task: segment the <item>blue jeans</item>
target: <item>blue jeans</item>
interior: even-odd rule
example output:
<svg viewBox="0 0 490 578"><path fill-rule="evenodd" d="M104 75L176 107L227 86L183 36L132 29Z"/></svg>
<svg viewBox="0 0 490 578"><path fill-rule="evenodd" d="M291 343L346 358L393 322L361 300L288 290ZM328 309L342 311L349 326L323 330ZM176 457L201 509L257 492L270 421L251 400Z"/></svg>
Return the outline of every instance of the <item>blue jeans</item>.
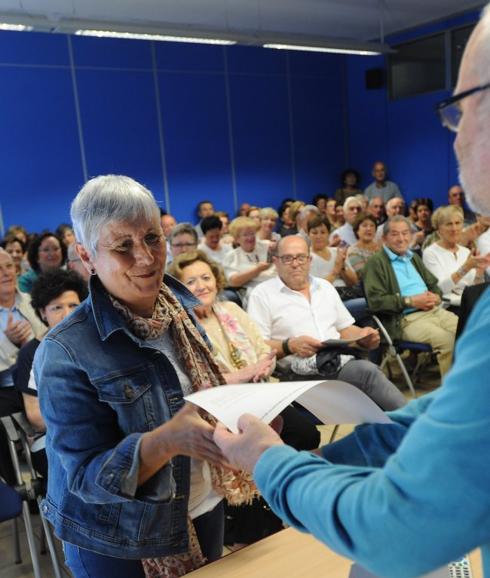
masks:
<svg viewBox="0 0 490 578"><path fill-rule="evenodd" d="M103 555L65 542L64 549L66 563L75 578L145 578L145 574L140 560L121 559ZM213 510L202 515L193 520L197 535L203 554L210 563L220 558L222 554L224 534L224 505L222 500Z"/></svg>

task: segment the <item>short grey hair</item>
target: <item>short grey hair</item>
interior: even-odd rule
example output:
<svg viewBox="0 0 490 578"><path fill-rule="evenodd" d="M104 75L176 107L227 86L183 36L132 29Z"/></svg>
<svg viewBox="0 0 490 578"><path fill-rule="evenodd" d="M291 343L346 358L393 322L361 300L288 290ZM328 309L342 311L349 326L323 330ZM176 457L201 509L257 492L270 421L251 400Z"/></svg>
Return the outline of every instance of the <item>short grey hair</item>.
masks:
<svg viewBox="0 0 490 578"><path fill-rule="evenodd" d="M116 175L102 175L91 179L86 182L73 201L71 207L71 217L76 239L93 255L96 255L97 245L101 229L110 222L131 222L143 219L149 221L159 217L160 212L152 193L142 185L128 176Z"/></svg>
<svg viewBox="0 0 490 578"><path fill-rule="evenodd" d="M184 222L177 225L173 228L169 239L170 243L178 236L185 234L192 236L197 246L198 240L198 236L196 231L192 224Z"/></svg>
<svg viewBox="0 0 490 578"><path fill-rule="evenodd" d="M403 222L404 223L409 227L410 232L412 232L412 225L408 218L402 215L395 215L395 216L388 218L383 225L382 233L384 238L390 231L390 225L393 223Z"/></svg>
<svg viewBox="0 0 490 578"><path fill-rule="evenodd" d="M357 204L362 210L362 204L360 200L355 197L357 196L349 196L345 201L343 205L343 209L345 213L351 204Z"/></svg>
<svg viewBox="0 0 490 578"><path fill-rule="evenodd" d="M299 216L301 220L305 219L310 212L312 212L318 215L322 215L319 209L314 205L308 204L301 208L299 212Z"/></svg>

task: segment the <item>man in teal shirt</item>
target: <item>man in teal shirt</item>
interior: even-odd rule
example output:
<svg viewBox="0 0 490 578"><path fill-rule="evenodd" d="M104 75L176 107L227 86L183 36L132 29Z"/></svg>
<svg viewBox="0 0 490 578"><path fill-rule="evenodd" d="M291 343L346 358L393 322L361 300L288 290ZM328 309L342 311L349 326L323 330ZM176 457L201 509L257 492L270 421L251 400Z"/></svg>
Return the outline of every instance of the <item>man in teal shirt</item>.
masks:
<svg viewBox="0 0 490 578"><path fill-rule="evenodd" d="M231 463L252 471L259 488L275 512L294 527L313 534L336 551L355 560L380 577L409 578L419 576L445 564L476 547L481 547L485 577L490 578L490 393L488 382L490 374L490 292L488 288L478 303L456 348L456 362L439 389L390 414L394 423L387 425L361 425L347 438L320 449L320 455L298 452L284 445L273 430L252 416L241 416L239 424L240 434L234 435L220 425L215 432L215 440ZM458 133L455 143L462 182L473 210L490 215L490 16L488 5L466 48L454 97L442 103L439 108L444 124Z"/></svg>

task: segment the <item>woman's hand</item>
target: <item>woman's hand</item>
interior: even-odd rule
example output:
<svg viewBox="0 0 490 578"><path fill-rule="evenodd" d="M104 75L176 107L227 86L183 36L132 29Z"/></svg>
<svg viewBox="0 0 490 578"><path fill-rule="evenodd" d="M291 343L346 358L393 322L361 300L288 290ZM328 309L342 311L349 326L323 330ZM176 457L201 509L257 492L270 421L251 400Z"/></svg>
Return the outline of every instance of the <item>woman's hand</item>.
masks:
<svg viewBox="0 0 490 578"><path fill-rule="evenodd" d="M213 440L214 427L202 418L197 407L190 403L186 403L183 407L170 421L165 424L167 431L165 435L165 441L168 451L172 457L178 455L183 455L217 464L223 464L225 461L220 450L216 445Z"/></svg>
<svg viewBox="0 0 490 578"><path fill-rule="evenodd" d="M4 330L5 335L15 346L20 347L26 343L29 339L32 333L32 328L28 321L24 320L20 320L16 321L14 320L12 312L9 312L8 316L7 325L5 331Z"/></svg>
<svg viewBox="0 0 490 578"><path fill-rule="evenodd" d="M241 383L258 382L269 377L275 366L275 355L273 351L264 358L253 364L251 364L237 371L224 374L225 379L228 384Z"/></svg>

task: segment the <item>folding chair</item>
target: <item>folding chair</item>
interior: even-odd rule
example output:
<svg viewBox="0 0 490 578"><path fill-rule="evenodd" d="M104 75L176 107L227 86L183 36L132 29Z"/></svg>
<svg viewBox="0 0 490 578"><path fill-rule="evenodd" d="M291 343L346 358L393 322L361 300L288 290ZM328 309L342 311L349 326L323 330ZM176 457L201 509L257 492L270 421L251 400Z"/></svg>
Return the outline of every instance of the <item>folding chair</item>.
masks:
<svg viewBox="0 0 490 578"><path fill-rule="evenodd" d="M407 386L413 398L416 398L416 393L414 383L422 365L418 357L416 367L412 370L413 382L402 359L400 353L407 350L417 354L424 353L433 354L432 347L428 344L403 340L399 340L394 342L384 326L380 320L376 315L372 314L372 317L379 329L384 339L386 346L386 352L381 362L380 367L382 371L390 359L396 359Z"/></svg>
<svg viewBox="0 0 490 578"><path fill-rule="evenodd" d="M35 500L39 506L44 494L44 482L37 474L33 467L32 463L28 437L33 433L32 428L24 414L20 412L12 415L0 418L1 423L7 435L10 454L15 473L16 483L14 490L21 500L21 510L26 532L27 540L35 578L41 578L41 571L29 507L29 500ZM58 560L53 537L48 523L39 507L39 512L42 525L41 544L41 552L46 542L48 547L55 578L62 578L61 568ZM29 477L28 484L23 478L17 451L17 445L20 445L27 463ZM14 518L14 541L15 563L21 563L20 549L17 518Z"/></svg>

